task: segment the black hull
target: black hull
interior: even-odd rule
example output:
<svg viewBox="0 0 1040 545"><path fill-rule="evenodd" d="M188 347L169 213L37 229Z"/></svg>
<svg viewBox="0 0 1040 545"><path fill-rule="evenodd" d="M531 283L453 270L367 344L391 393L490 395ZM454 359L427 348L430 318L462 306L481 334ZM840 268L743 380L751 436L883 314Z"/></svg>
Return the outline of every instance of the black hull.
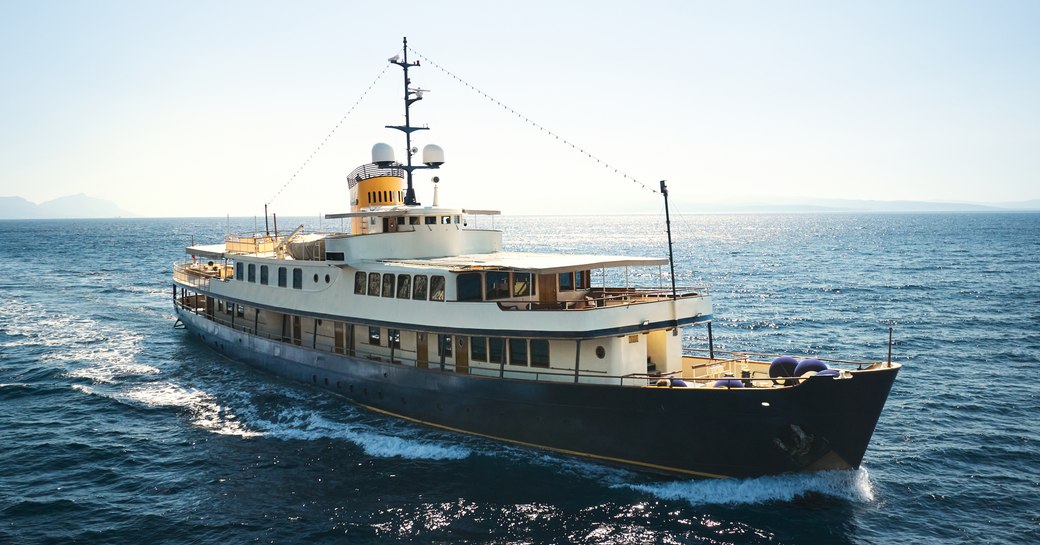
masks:
<svg viewBox="0 0 1040 545"><path fill-rule="evenodd" d="M191 332L220 351L275 374L328 389L370 409L433 426L665 474L707 477L750 477L800 471L858 468L898 370L898 366L854 373L852 379L813 378L796 387L779 389L671 389L545 382L480 377L332 354L259 338L178 309L178 316Z"/></svg>

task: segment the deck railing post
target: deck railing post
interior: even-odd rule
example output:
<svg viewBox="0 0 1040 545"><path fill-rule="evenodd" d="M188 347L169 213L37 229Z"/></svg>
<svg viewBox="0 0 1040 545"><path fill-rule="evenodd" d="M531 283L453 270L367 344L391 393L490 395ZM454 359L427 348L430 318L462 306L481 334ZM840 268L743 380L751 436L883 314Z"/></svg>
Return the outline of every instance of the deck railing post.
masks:
<svg viewBox="0 0 1040 545"><path fill-rule="evenodd" d="M582 339L576 339L576 353L574 371L574 383L579 383L579 374L580 352L580 348Z"/></svg>

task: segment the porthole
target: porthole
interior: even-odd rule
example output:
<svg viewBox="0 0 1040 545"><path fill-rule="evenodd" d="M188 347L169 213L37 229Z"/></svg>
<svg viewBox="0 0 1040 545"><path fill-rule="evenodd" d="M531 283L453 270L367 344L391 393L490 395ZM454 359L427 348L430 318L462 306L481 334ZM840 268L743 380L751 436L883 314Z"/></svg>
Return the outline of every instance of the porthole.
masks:
<svg viewBox="0 0 1040 545"><path fill-rule="evenodd" d="M313 280L316 284L319 280L319 276L318 274L314 274L313 279Z"/></svg>
<svg viewBox="0 0 1040 545"><path fill-rule="evenodd" d="M605 356L606 352L604 347L602 346L597 346L595 350L596 355L599 359L603 359Z"/></svg>
<svg viewBox="0 0 1040 545"><path fill-rule="evenodd" d="M329 274L326 274L324 278L326 284L329 284L331 280L331 278Z"/></svg>

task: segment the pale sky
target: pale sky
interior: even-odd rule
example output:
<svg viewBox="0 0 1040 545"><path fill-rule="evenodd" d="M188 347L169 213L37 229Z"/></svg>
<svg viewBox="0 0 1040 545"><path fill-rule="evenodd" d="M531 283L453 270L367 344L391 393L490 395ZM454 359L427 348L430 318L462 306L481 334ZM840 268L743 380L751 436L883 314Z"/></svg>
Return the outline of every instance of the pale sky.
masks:
<svg viewBox="0 0 1040 545"><path fill-rule="evenodd" d="M412 72L413 84L432 91L413 107L413 123L432 127L417 134L414 144L438 143L448 159L440 172L418 171L417 193L423 204L431 203L430 175L441 177L442 204L498 209L515 214L659 209L659 196L614 173L615 167L651 187L666 178L674 202L763 201L796 197L993 202L1040 199L1040 1L705 2L481 2L39 1L0 0L0 196L22 196L36 203L79 192L111 201L142 216L262 216L265 201L280 215L315 215L349 210L345 175L369 159L371 144L387 141L403 159L403 136L382 126L403 121L401 69L392 65L326 142L326 137L397 52L403 36L421 54L536 122L612 165L605 168L426 64Z"/></svg>

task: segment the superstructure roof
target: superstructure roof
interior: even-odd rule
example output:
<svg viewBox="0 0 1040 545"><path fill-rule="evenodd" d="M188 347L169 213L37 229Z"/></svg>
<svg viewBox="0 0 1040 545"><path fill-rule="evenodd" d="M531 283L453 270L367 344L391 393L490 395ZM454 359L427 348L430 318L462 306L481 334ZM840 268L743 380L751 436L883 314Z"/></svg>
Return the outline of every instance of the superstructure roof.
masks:
<svg viewBox="0 0 1040 545"><path fill-rule="evenodd" d="M668 258L631 257L627 256L535 253L507 252L495 252L493 253L463 255L433 258L380 260L381 263L392 266L411 267L424 267L446 269L454 271L500 269L539 273L555 273L581 269L590 269L614 267L668 265Z"/></svg>

